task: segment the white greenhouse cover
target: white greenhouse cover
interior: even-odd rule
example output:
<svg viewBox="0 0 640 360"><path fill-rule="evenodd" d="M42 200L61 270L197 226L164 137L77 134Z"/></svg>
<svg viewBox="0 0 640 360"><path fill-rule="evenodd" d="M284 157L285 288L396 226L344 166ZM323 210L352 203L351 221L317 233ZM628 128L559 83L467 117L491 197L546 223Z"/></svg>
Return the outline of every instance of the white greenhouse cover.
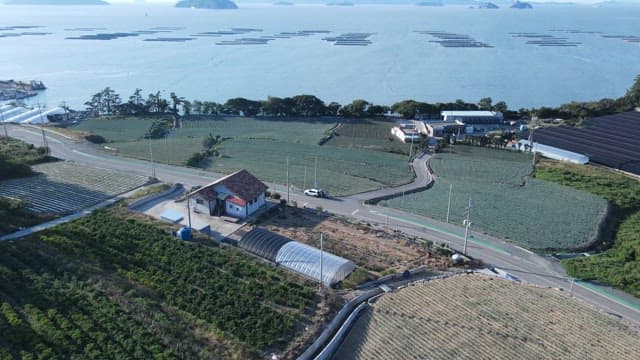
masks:
<svg viewBox="0 0 640 360"><path fill-rule="evenodd" d="M578 164L585 164L589 162L589 157L581 154L546 145L535 142L533 142L533 151L542 155L548 158ZM520 140L521 146L529 145L529 140Z"/></svg>
<svg viewBox="0 0 640 360"><path fill-rule="evenodd" d="M278 252L276 256L276 263L280 265L317 281L320 281L320 250L316 248L297 242L292 241L283 245ZM341 257L323 251L322 256L323 261L322 268L322 282L325 286L329 287L341 281L349 275L356 267L355 263Z"/></svg>

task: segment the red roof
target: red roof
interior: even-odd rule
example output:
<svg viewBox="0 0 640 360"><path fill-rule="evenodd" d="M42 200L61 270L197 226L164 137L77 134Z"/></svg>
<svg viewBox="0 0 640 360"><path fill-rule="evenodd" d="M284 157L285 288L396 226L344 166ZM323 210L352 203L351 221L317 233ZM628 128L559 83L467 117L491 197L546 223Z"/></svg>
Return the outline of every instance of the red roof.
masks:
<svg viewBox="0 0 640 360"><path fill-rule="evenodd" d="M189 194L192 195L199 193L209 200L215 199L218 195L214 188L217 185L223 185L233 194L230 194L244 201L245 203L256 198L267 190L267 186L254 176L244 169L226 176L211 183Z"/></svg>
<svg viewBox="0 0 640 360"><path fill-rule="evenodd" d="M247 202L237 197L230 197L225 200L236 205L244 207L247 203Z"/></svg>

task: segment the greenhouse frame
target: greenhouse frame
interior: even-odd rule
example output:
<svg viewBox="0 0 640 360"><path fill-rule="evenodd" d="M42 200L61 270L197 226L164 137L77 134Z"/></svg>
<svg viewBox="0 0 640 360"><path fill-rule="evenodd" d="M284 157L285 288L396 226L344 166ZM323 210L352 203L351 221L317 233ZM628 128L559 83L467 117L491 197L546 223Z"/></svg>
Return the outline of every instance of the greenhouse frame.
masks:
<svg viewBox="0 0 640 360"><path fill-rule="evenodd" d="M244 235L238 243L239 247L261 257L318 282L321 282L321 260L321 251L316 248L293 240L261 228L255 228ZM330 287L346 278L356 267L354 262L338 256L322 251L322 282L325 286Z"/></svg>
<svg viewBox="0 0 640 360"><path fill-rule="evenodd" d="M349 275L356 267L355 263L346 259L318 249L295 241L291 241L283 245L276 256L276 263L282 266L319 282L321 278L321 264L320 257L322 252L322 282L325 286L329 287L341 281Z"/></svg>

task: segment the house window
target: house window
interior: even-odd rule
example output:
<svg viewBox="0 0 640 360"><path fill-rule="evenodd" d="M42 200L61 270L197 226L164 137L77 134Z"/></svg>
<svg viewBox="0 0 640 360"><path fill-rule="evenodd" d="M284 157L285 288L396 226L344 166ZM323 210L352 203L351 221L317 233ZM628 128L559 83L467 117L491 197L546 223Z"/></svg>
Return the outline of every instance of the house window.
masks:
<svg viewBox="0 0 640 360"><path fill-rule="evenodd" d="M200 205L204 204L204 201L201 199L196 199L196 203Z"/></svg>

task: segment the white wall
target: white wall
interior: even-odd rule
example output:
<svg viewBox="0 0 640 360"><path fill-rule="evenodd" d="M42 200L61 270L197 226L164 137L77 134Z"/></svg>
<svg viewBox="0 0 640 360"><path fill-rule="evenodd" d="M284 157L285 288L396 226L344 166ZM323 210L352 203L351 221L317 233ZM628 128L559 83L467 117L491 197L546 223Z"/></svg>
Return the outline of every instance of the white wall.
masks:
<svg viewBox="0 0 640 360"><path fill-rule="evenodd" d="M215 202L211 203L198 194L196 194L190 197L190 207L195 211L199 213L210 215L213 210L213 207L215 207ZM200 200L204 203L198 205L197 201Z"/></svg>
<svg viewBox="0 0 640 360"><path fill-rule="evenodd" d="M248 214L250 215L253 213L265 204L265 197L264 193L263 193L258 196L257 201L251 204L247 204L248 210Z"/></svg>
<svg viewBox="0 0 640 360"><path fill-rule="evenodd" d="M242 218L246 217L246 206L244 207L239 206L228 201L225 201L226 211L227 214L233 217L240 218Z"/></svg>

